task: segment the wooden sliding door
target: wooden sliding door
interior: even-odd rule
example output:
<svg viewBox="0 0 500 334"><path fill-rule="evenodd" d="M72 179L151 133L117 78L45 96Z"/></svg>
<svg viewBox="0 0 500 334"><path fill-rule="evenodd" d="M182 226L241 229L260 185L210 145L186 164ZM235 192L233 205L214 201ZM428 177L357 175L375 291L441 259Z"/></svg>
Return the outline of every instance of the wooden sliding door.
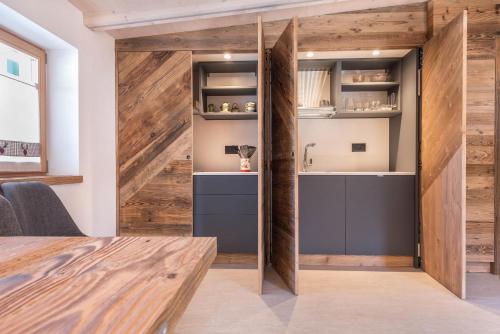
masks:
<svg viewBox="0 0 500 334"><path fill-rule="evenodd" d="M117 146L119 217L119 235L165 235L192 236L192 59L191 52L162 52L117 52L117 80L118 84L117 97Z"/></svg>
<svg viewBox="0 0 500 334"><path fill-rule="evenodd" d="M465 135L466 89L467 16L465 12L456 18L425 44L423 58L422 79L422 168L421 172L422 214L422 233L423 267L426 272L459 297L465 298L465 157L466 150Z"/></svg>
<svg viewBox="0 0 500 334"><path fill-rule="evenodd" d="M272 235L271 262L274 268L291 290L296 294L298 293L298 238L297 189L298 185L297 178L296 140L297 136L297 121L296 117L297 107L297 20L295 17L286 28L272 49L271 62L272 132Z"/></svg>

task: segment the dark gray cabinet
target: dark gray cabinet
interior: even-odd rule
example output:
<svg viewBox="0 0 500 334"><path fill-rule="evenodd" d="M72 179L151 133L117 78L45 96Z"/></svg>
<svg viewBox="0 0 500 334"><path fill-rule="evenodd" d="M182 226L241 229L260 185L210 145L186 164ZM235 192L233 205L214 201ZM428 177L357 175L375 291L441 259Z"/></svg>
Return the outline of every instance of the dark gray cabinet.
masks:
<svg viewBox="0 0 500 334"><path fill-rule="evenodd" d="M414 243L415 195L414 176L404 176L393 175L389 176L347 176L346 195L346 253L350 255L404 255L409 256L413 255Z"/></svg>
<svg viewBox="0 0 500 334"><path fill-rule="evenodd" d="M217 237L217 247L219 253L257 253L258 247L258 176L254 175L194 175L194 218L193 235L199 237Z"/></svg>
<svg viewBox="0 0 500 334"><path fill-rule="evenodd" d="M346 199L345 194L346 176L299 176L299 206L300 224L299 251L303 254L345 254L345 211Z"/></svg>
<svg viewBox="0 0 500 334"><path fill-rule="evenodd" d="M383 176L369 175L300 175L299 180L299 204L300 254L388 255L412 256L414 252L415 210L415 176L409 175L387 175Z"/></svg>

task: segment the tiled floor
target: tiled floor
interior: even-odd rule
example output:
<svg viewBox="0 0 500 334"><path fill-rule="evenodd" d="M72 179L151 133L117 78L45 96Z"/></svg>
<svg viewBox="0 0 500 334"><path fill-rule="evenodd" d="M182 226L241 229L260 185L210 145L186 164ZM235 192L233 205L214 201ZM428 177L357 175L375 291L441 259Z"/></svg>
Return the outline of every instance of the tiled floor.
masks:
<svg viewBox="0 0 500 334"><path fill-rule="evenodd" d="M240 269L211 269L176 328L176 334L207 333L302 333L306 334L337 333L479 333L500 333L500 281L492 275L481 274L469 275L469 299L464 301L457 298L423 272L351 271L301 270L299 284L301 294L297 297L286 291L274 273L270 272L264 287L264 295L258 296L254 291L256 270Z"/></svg>

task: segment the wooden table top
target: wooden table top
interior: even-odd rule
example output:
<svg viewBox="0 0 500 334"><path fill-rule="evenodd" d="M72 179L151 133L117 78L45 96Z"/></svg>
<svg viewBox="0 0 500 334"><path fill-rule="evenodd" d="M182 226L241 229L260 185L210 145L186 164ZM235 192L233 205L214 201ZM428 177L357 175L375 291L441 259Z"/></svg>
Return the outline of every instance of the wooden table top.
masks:
<svg viewBox="0 0 500 334"><path fill-rule="evenodd" d="M107 238L67 237L0 237L0 333L139 333L170 332L186 307L199 284L216 256L216 238L166 237L111 237Z"/></svg>

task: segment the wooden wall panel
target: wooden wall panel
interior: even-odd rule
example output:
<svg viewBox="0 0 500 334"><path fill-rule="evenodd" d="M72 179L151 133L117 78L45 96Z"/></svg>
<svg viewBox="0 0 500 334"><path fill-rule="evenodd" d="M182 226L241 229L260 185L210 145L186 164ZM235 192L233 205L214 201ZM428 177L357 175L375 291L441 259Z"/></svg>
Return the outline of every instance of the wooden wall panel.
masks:
<svg viewBox="0 0 500 334"><path fill-rule="evenodd" d="M118 128L117 136L118 148L117 156L119 197L119 235L167 235L192 236L192 113L191 52L118 52L117 56L118 80L117 102L118 106L117 124Z"/></svg>
<svg viewBox="0 0 500 334"><path fill-rule="evenodd" d="M298 47L300 51L315 50L342 50L384 48L411 48L421 46L425 43L427 31L427 22L426 7L424 3L419 3L414 5L396 6L367 10L298 18ZM242 25L188 32L176 33L116 40L116 49L120 51L154 51L177 50L210 51L232 50L247 51L256 51L258 47L258 42L256 33L257 24ZM264 23L265 37L265 48L272 48L288 24L289 20L279 20Z"/></svg>
<svg viewBox="0 0 500 334"><path fill-rule="evenodd" d="M495 197L494 201L495 207L495 215L494 238L495 242L494 246L495 250L495 257L494 270L496 274L500 275L500 221L499 217L500 213L499 211L500 203L500 173L495 174ZM500 129L500 33L497 33L496 40L496 88L496 110L495 125L496 129ZM500 134L497 132L495 136L495 166L500 166Z"/></svg>
<svg viewBox="0 0 500 334"><path fill-rule="evenodd" d="M272 81L271 92L272 114L272 224L272 241L271 262L274 268L294 294L298 294L298 221L297 188L298 184L297 175L297 160L295 156L296 149L297 127L296 113L297 105L297 73L298 69L297 52L297 19L293 19L289 24L272 50L271 59L272 63L271 72Z"/></svg>
<svg viewBox="0 0 500 334"><path fill-rule="evenodd" d="M465 9L468 9L467 90L467 147L466 151L467 161L467 171L466 175L467 191L467 260L471 267L477 267L477 261L489 263L494 261L494 253L493 236L495 216L494 194L495 182L495 46L495 34L500 28L500 15L493 0L434 0L430 3L429 17L431 17L429 31L435 33L439 32L451 19Z"/></svg>
<svg viewBox="0 0 500 334"><path fill-rule="evenodd" d="M258 102L257 108L258 116L258 186L258 268L258 293L262 294L265 267L265 248L264 231L265 209L265 193L264 189L265 175L265 154L264 111L264 87L265 79L264 70L266 58L265 54L264 37L261 17L259 15L258 20L258 28L257 32L258 36L258 71L257 75L258 81L258 90L257 94Z"/></svg>
<svg viewBox="0 0 500 334"><path fill-rule="evenodd" d="M455 19L424 45L422 76L422 143L421 148L422 168L421 172L423 265L426 272L458 296L465 299L465 127L466 93L466 29L467 17L464 12Z"/></svg>

